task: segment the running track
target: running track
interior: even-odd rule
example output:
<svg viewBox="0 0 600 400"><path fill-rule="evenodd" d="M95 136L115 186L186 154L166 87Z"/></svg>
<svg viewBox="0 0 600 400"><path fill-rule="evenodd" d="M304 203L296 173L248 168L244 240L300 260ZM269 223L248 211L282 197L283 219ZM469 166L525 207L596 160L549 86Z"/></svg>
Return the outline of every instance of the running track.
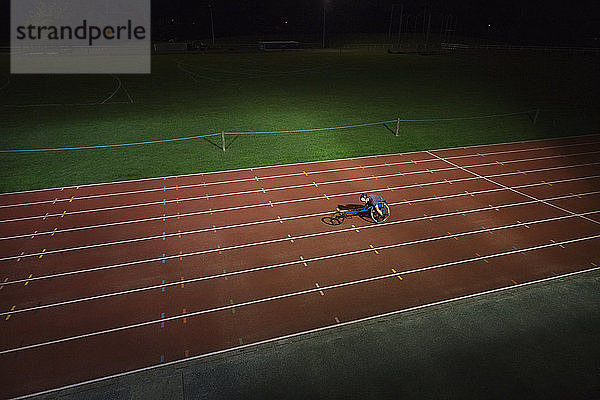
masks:
<svg viewBox="0 0 600 400"><path fill-rule="evenodd" d="M11 398L43 392L93 380L201 356L280 337L327 327L436 302L597 269L600 258L600 134L577 137L327 161L15 193L0 194L0 374L3 378L0 397ZM321 221L340 204L356 203L361 192L378 192L391 203L392 216L387 224L375 225L356 216L335 227Z"/></svg>

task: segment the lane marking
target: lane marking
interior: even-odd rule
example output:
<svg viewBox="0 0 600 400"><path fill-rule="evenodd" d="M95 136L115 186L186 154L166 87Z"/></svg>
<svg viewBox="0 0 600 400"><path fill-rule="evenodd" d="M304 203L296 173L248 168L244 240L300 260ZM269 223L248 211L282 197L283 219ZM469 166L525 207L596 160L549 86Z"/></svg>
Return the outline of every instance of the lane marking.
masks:
<svg viewBox="0 0 600 400"><path fill-rule="evenodd" d="M511 191L515 193L533 200L538 200L542 203L546 205L575 216L577 216L590 222L600 225L600 222L577 213L567 209L561 207L527 194L497 182L493 180L488 177L481 175L471 171L464 167L459 166L436 155L428 151L428 153L451 165L453 165L462 170L478 177L491 183Z"/></svg>
<svg viewBox="0 0 600 400"><path fill-rule="evenodd" d="M320 295L323 296L324 296L324 292L321 290L320 289L320 287L318 283L315 283L316 288L318 288L319 290Z"/></svg>
<svg viewBox="0 0 600 400"><path fill-rule="evenodd" d="M16 305L13 305L10 310L5 317L5 321L7 321L11 318L13 310L14 311L16 307Z"/></svg>
<svg viewBox="0 0 600 400"><path fill-rule="evenodd" d="M76 210L71 212L77 214L115 209L122 209L136 207L141 207L159 204L161 203L157 201L158 202L139 203L95 209ZM249 191L222 193L210 196L213 197L227 197L235 195L242 195L260 192L259 190L250 190ZM321 184L333 184L357 181L368 180L372 177L358 177L354 178L325 182ZM302 184L268 189L272 191L277 190L285 190L310 186L310 184ZM599 163L587 163L579 165L553 167L541 170L546 170L570 168L591 164L595 165ZM435 170L438 171L452 171L458 169L455 167L448 167ZM516 171L489 176L496 176L517 175ZM203 196L182 199L182 201L191 201L203 198ZM533 159L519 160L514 162L525 162L538 160L538 157ZM393 177L399 174L380 175L379 178ZM31 216L29 217L22 217L22 219L37 219L42 216ZM421 170L406 173L409 174L421 174L425 172ZM468 167L479 167L491 164L475 164ZM163 199L162 205L176 201ZM17 219L11 219L9 220L0 220L0 223L13 221ZM427 185L443 183L440 181L425 184ZM542 158L560 158L560 155L556 156L544 157ZM57 216L57 214L50 214L51 217ZM206 199L208 199L208 195L205 195ZM0 208L4 207L0 204ZM473 180L471 178L466 180ZM4 205L7 207L11 205ZM533 171L540 172L535 170Z"/></svg>
<svg viewBox="0 0 600 400"><path fill-rule="evenodd" d="M358 280L346 282L289 293L244 302L234 305L232 299L228 305L188 313L185 317L191 317L231 309L269 302L317 292L341 288L364 283L372 282L393 277L395 274L387 274ZM0 355L14 353L20 351L48 346L102 335L142 327L183 319L183 315L178 315L162 318L163 312L160 319L146 321L78 335L33 344L9 349L0 350ZM478 261L478 258L469 258L436 265L433 265L401 272L407 274L415 273ZM577 271L561 275L557 277L553 276L548 278L543 278L543 281L554 279L561 277L598 270L600 267L590 269ZM550 243L529 248L523 250L532 251L553 246ZM514 250L485 256L488 257L500 257L514 253ZM576 239L573 241L580 241L598 239L600 235ZM479 293L491 293L499 289L492 289L492 290ZM474 295L461 296L461 298L468 298ZM526 282L519 285L526 285L532 282ZM439 302L431 303L432 304L444 304ZM442 302L446 302L449 300L442 300ZM512 285L513 288L518 285Z"/></svg>
<svg viewBox="0 0 600 400"><path fill-rule="evenodd" d="M258 221L249 223L226 226L221 229L232 228L242 226L246 226L258 223L262 223L263 221ZM304 216L292 217L284 218L287 219L302 218L306 217L322 215L329 213L328 211L323 213L311 214ZM494 189L477 192L478 193L488 193L496 191L501 191L506 190L501 188ZM146 240L154 239L154 237L146 237L148 238L129 239L129 241ZM82 229L76 228L70 228L58 232L77 231ZM569 181L570 182L578 180L586 179L588 178L575 178L573 179L563 180L559 182ZM97 227L112 226L120 225L118 222L113 224L98 225ZM536 186L539 184L535 184L531 185L525 185L517 186L514 188L519 188L532 186ZM450 198L460 196L463 194L454 194L443 197ZM5 239L18 238L26 235L19 235L5 238ZM106 244L89 245L87 248L101 246ZM431 199L426 198L414 200L415 201L428 201ZM205 230L198 230L187 232L190 233L201 232ZM108 244L127 242L128 241L114 242ZM397 203L392 203L389 205L402 204L402 202ZM205 213L201 212L199 213L195 213L193 215ZM215 224L212 228L216 231ZM36 230L32 238L37 234ZM266 220L265 223L273 220ZM404 199L405 203L408 200ZM163 222L164 220L164 213L163 215ZM151 218L146 221L152 220ZM61 251L67 251L66 249Z"/></svg>
<svg viewBox="0 0 600 400"><path fill-rule="evenodd" d="M235 350L248 349L275 342L326 331L336 327L339 325L330 325L266 339L244 345L242 348L238 347L219 350L197 355L187 360L176 360L168 362L164 364L157 364L81 382L30 394L20 397L14 400L26 399L30 397L48 395L60 391L74 389L87 385L123 377L142 372L152 371L164 367L178 366L184 361L195 360L199 360L218 355L227 354ZM513 290L517 288L537 285L551 281L584 274L598 270L599 268L588 269L540 279L522 283L518 285L512 285L452 298L429 303L407 308L361 318L341 323L342 326L347 326L359 324L411 312L434 307L440 305L450 304L459 301Z"/></svg>
<svg viewBox="0 0 600 400"><path fill-rule="evenodd" d="M163 257L151 259L140 260L89 268L84 270L77 270L49 275L34 277L30 280L35 280L50 279L58 277L75 275L84 273L111 269L124 267L159 261L165 262L165 259L170 259L178 255L165 257L163 252ZM484 232L506 229L522 226L523 223L519 222L516 224L511 224L482 230L468 231L456 234L453 236L463 236L472 235ZM412 241L399 243L381 247L382 248L391 248L416 244L437 240L441 240L449 238L451 236L442 236L434 237ZM315 258L308 261L310 261L360 253L374 250L370 248L363 250L358 250L345 253L341 253ZM570 214L562 216L528 222L531 224L535 224L556 221L564 219L574 218ZM242 271L241 273L254 271L267 268L289 265L291 265L297 262L289 262L276 265L246 270ZM185 257L198 255L216 251L216 249L212 249L202 251L184 254ZM8 282L6 284L14 284L26 281L22 279ZM243 247L247 247L250 245L245 245L228 247L227 250ZM410 222L421 219L416 217L415 219L404 221L398 221L398 223ZM600 211L592 211L584 214L589 215L600 213ZM377 227L381 225L368 225L363 228ZM320 235L331 233L331 231L327 232L322 232ZM277 241L290 239L289 238L277 239ZM241 272L233 272L229 274L236 274ZM259 242L259 244L264 244L264 242ZM310 235L311 237L316 235Z"/></svg>
<svg viewBox="0 0 600 400"><path fill-rule="evenodd" d="M300 260L301 260L303 265L306 267L308 267L307 263L305 262L303 256L300 256Z"/></svg>

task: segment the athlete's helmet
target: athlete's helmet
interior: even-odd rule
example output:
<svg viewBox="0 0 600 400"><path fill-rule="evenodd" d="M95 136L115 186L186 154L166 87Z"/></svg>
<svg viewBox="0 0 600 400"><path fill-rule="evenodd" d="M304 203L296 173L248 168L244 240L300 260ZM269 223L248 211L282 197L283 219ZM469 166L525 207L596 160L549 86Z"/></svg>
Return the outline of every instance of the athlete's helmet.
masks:
<svg viewBox="0 0 600 400"><path fill-rule="evenodd" d="M361 202L365 202L369 199L368 198L367 194L364 193L360 195L360 200Z"/></svg>

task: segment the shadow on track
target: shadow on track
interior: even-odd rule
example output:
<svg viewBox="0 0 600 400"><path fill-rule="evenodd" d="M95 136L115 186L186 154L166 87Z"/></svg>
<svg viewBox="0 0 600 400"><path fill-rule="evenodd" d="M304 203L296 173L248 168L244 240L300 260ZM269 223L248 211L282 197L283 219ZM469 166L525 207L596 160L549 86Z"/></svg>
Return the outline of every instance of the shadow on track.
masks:
<svg viewBox="0 0 600 400"><path fill-rule="evenodd" d="M352 217L355 215L349 215L345 214L345 211L354 211L363 209L365 205L357 204L348 204L344 205L340 204L337 206L337 210L332 216L326 216L321 218L321 221L325 224L333 226L340 225L347 219ZM356 214L362 219L368 222L373 222L366 213Z"/></svg>

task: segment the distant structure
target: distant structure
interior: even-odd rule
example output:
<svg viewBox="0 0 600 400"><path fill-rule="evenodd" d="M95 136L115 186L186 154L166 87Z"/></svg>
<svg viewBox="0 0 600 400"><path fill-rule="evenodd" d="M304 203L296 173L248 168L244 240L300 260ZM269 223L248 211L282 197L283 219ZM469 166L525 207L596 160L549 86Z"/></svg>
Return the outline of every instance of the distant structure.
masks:
<svg viewBox="0 0 600 400"><path fill-rule="evenodd" d="M259 49L264 51L275 50L284 50L301 49L301 43L297 41L259 41Z"/></svg>

